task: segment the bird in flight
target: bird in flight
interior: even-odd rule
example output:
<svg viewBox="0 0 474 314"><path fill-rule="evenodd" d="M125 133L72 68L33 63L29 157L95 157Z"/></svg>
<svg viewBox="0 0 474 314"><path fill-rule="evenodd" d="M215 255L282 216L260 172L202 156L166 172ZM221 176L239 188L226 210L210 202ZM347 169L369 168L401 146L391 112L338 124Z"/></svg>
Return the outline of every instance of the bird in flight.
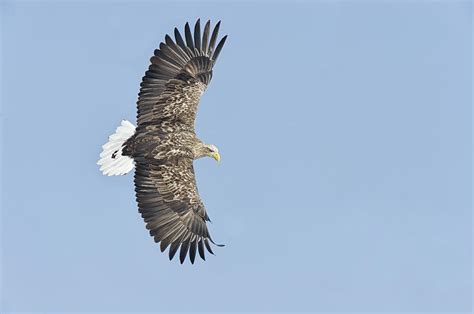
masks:
<svg viewBox="0 0 474 314"><path fill-rule="evenodd" d="M174 28L174 41L168 34L150 59L151 63L142 80L137 103L137 127L125 119L103 146L98 163L103 174L109 176L127 174L135 168L134 183L139 210L154 241L159 244L162 252L169 248L169 260L173 259L179 249L179 259L182 264L189 253L189 262L194 263L197 251L205 261L205 250L212 254L211 243L218 246L211 238L206 223L209 219L204 205L198 193L193 165L195 159L208 156L220 162L219 151L215 145L205 143L195 135L195 120L200 98L212 79L213 67L226 40L226 35L217 42L220 22L211 30L210 20L206 23L201 35L200 21L198 18L192 34L189 24L185 24L184 39L178 29Z"/></svg>

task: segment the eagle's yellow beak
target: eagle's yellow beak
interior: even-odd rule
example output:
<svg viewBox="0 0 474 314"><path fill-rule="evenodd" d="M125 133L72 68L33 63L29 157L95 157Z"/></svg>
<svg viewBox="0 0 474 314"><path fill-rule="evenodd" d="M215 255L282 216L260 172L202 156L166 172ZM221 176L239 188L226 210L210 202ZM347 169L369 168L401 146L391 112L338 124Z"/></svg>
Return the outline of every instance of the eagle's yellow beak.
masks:
<svg viewBox="0 0 474 314"><path fill-rule="evenodd" d="M220 160L220 154L217 152L213 152L211 155L212 159L213 157L218 163Z"/></svg>

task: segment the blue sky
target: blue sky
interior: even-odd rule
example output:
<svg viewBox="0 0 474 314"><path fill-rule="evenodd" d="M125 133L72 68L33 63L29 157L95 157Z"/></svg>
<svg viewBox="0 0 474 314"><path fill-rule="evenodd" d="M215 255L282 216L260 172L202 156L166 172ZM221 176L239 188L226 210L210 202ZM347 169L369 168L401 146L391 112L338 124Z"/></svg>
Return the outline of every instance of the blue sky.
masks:
<svg viewBox="0 0 474 314"><path fill-rule="evenodd" d="M470 2L264 2L104 2L46 3L2 1L1 8L2 76L1 92L2 296L0 312L99 311L313 311L470 312L472 291L471 140L472 15ZM213 223L209 226L214 239L227 247L215 249L216 255L196 264L170 262L149 237L137 210L131 176L103 177L96 165L101 146L123 118L135 122L135 104L139 83L154 49L168 32L198 18L222 21L221 33L230 35L216 65L213 80L202 99L196 127L199 137L220 147L222 163L206 158L195 163L200 192Z"/></svg>

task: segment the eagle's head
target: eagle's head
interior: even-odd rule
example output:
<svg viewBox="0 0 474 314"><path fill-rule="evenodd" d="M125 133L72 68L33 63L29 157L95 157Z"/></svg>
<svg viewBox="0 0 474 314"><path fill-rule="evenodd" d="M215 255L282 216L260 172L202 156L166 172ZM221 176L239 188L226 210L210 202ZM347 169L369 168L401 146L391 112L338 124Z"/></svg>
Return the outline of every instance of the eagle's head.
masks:
<svg viewBox="0 0 474 314"><path fill-rule="evenodd" d="M215 145L211 144L199 143L195 149L195 159L196 159L207 156L212 158L219 162L220 160L220 156L218 148Z"/></svg>

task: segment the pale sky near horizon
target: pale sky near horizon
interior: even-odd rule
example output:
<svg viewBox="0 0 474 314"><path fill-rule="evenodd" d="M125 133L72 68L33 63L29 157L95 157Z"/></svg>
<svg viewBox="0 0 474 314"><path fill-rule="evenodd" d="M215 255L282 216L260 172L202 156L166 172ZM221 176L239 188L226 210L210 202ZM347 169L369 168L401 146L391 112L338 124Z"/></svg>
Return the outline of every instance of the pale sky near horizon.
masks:
<svg viewBox="0 0 474 314"><path fill-rule="evenodd" d="M276 311L349 312L470 312L472 292L471 110L472 102L472 5L470 1L338 2L159 2L108 1L63 3L53 2L42 3L9 1L1 2L1 199L1 312L140 312ZM222 159L219 165L209 158L195 162L199 191L212 221L209 228L214 239L227 247L214 249L216 255L193 264L169 261L149 235L137 211L132 176L103 177L95 164L103 144L123 118L135 122L135 103L140 81L155 47L175 28L195 20L222 20L221 35L229 34L198 112L197 133L202 139L219 147Z"/></svg>

